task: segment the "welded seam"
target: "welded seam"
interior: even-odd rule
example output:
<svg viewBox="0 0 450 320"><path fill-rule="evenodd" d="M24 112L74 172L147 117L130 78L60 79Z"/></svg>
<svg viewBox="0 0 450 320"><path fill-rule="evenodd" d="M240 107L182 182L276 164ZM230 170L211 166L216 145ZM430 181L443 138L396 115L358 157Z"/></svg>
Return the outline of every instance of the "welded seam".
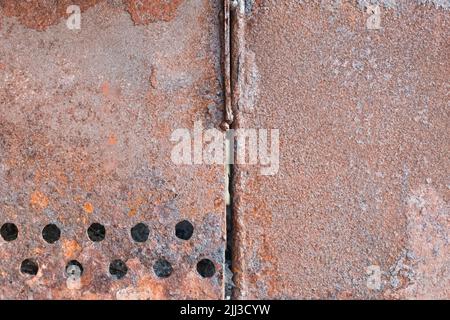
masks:
<svg viewBox="0 0 450 320"><path fill-rule="evenodd" d="M227 131L230 127L234 119L233 114L231 103L231 90L230 69L231 69L230 54L230 0L223 0L223 9L222 22L223 29L222 38L222 69L223 79L224 101L224 118L220 126L222 130Z"/></svg>
<svg viewBox="0 0 450 320"><path fill-rule="evenodd" d="M229 9L230 23L229 27L230 69L230 109L232 113L232 121L230 125L230 129L235 129L239 128L239 108L240 86L241 75L242 71L241 67L241 58L244 58L245 52L244 38L245 34L245 0L233 0L229 2ZM231 299L235 299L240 296L240 280L242 273L239 266L241 259L241 246L242 242L240 230L243 230L241 224L242 219L236 214L238 205L238 200L235 196L235 187L238 181L234 166L229 163L228 172L229 195L230 195L227 226L230 231L227 237L227 245L231 259L230 266L233 276L230 283L227 284L231 287ZM234 140L227 148L230 156L234 158L235 146Z"/></svg>

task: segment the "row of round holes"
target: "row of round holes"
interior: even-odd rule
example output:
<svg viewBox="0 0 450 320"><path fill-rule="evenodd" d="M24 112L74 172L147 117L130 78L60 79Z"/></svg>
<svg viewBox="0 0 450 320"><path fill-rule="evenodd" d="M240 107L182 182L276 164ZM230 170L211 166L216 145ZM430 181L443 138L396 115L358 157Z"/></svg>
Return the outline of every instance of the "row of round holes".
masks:
<svg viewBox="0 0 450 320"><path fill-rule="evenodd" d="M183 220L175 225L175 233L178 238L185 240L189 240L192 236L194 228L192 224L187 220ZM61 233L60 229L55 224L49 224L44 227L42 233L43 239L49 243L53 243L59 240ZM139 223L131 229L132 238L137 242L144 242L148 239L149 233L148 227L144 223ZM12 241L18 238L18 229L16 225L12 223L4 223L0 229L0 233L5 241ZM96 242L101 241L105 238L106 230L104 226L98 223L93 223L88 229L88 236L91 240ZM154 271L157 276L164 278L170 276L173 270L171 264L167 261L162 259L157 261L154 266ZM126 264L121 260L114 260L110 265L109 271L112 276L119 279L125 276L128 270ZM215 270L214 264L208 259L203 259L197 265L197 270L200 275L205 278L214 276ZM38 266L34 260L30 259L25 259L21 265L21 272L27 274L33 275L37 274ZM73 266L78 266L81 276L83 269L81 264L75 260L70 262L66 268L66 271Z"/></svg>
<svg viewBox="0 0 450 320"><path fill-rule="evenodd" d="M109 266L109 272L114 279L122 279L127 274L128 270L126 263L119 259L116 259L111 262ZM167 278L172 274L173 270L172 265L166 259L158 259L153 266L154 273L160 278ZM196 268L198 273L204 278L211 278L215 273L215 265L210 259L202 259L197 264ZM25 259L21 264L20 270L23 274L35 276L38 273L39 267L36 261L32 259ZM71 260L66 266L66 273L70 276L81 276L84 270L82 264L76 260Z"/></svg>
<svg viewBox="0 0 450 320"><path fill-rule="evenodd" d="M193 225L188 220L183 220L176 224L175 229L175 235L182 240L189 240L192 236L194 229ZM139 242L144 242L148 239L150 231L147 225L143 223L139 223L131 228L131 235L134 241ZM61 233L60 229L54 224L47 224L42 231L42 236L47 243L54 243L60 239ZM104 240L106 233L105 227L99 223L92 223L87 231L88 236L91 241L98 242ZM18 229L16 225L12 223L4 223L0 229L0 234L5 241L12 241L17 239L18 235Z"/></svg>

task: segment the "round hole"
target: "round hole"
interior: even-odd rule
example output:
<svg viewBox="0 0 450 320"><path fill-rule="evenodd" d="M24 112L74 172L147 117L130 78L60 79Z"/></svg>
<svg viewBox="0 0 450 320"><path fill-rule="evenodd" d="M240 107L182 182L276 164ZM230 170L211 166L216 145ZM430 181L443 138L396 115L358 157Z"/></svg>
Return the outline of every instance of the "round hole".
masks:
<svg viewBox="0 0 450 320"><path fill-rule="evenodd" d="M68 262L66 266L66 273L68 276L77 277L81 277L81 274L82 276L84 270L82 264L76 260L72 260Z"/></svg>
<svg viewBox="0 0 450 320"><path fill-rule="evenodd" d="M148 239L149 235L149 229L147 225L143 223L138 223L138 224L134 226L131 230L131 235L134 241L139 242L144 242Z"/></svg>
<svg viewBox="0 0 450 320"><path fill-rule="evenodd" d="M109 271L113 278L117 279L121 279L122 278L127 274L128 270L128 268L126 264L122 260L118 259L111 261L109 268Z"/></svg>
<svg viewBox="0 0 450 320"><path fill-rule="evenodd" d="M5 241L12 241L17 239L18 235L18 229L16 225L12 223L4 223L0 229L0 233L2 237Z"/></svg>
<svg viewBox="0 0 450 320"><path fill-rule="evenodd" d="M104 240L106 232L105 228L102 224L98 223L93 223L88 229L87 231L89 239L92 241L97 242Z"/></svg>
<svg viewBox="0 0 450 320"><path fill-rule="evenodd" d="M52 244L53 243L54 243L60 239L61 233L60 229L54 224L49 224L45 226L42 231L42 236L45 241Z"/></svg>
<svg viewBox="0 0 450 320"><path fill-rule="evenodd" d="M187 220L183 220L176 224L175 229L175 233L177 237L183 240L189 240L192 236L194 229L193 225L188 221Z"/></svg>
<svg viewBox="0 0 450 320"><path fill-rule="evenodd" d="M22 261L20 269L21 273L27 275L31 275L33 276L37 274L39 269L37 262L31 259L24 259L26 260Z"/></svg>
<svg viewBox="0 0 450 320"><path fill-rule="evenodd" d="M159 259L161 260L156 261L153 267L155 273L157 277L164 278L166 278L170 276L173 271L173 269L171 265L168 261L164 259Z"/></svg>
<svg viewBox="0 0 450 320"><path fill-rule="evenodd" d="M201 276L205 278L209 278L212 277L215 273L215 266L213 262L211 260L207 259L201 259L197 264L197 271Z"/></svg>

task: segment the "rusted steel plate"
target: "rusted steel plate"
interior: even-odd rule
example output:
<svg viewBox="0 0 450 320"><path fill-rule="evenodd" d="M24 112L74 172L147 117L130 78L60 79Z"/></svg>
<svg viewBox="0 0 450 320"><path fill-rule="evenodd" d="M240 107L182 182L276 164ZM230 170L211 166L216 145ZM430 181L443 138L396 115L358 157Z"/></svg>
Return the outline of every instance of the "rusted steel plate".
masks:
<svg viewBox="0 0 450 320"><path fill-rule="evenodd" d="M0 240L0 299L121 299L222 298L225 239L224 169L220 166L192 165L174 165L171 160L171 133L178 128L192 128L194 121L202 121L205 127L219 127L222 117L222 87L220 81L220 1L198 0L146 1L80 1L81 23L79 30L67 28L66 7L73 1L24 1L2 0L0 4L0 220L2 236Z"/></svg>
<svg viewBox="0 0 450 320"><path fill-rule="evenodd" d="M398 1L377 1L386 5L368 10L361 1L294 1L257 0L247 2L245 25L245 54L240 57L242 89L237 111L239 128L279 129L280 169L274 176L263 176L257 166L235 165L234 266L237 298L450 298L449 202L450 198L449 146L450 104L449 100L450 62L448 55L450 50L448 1ZM380 10L381 25L377 29L375 20L376 10Z"/></svg>

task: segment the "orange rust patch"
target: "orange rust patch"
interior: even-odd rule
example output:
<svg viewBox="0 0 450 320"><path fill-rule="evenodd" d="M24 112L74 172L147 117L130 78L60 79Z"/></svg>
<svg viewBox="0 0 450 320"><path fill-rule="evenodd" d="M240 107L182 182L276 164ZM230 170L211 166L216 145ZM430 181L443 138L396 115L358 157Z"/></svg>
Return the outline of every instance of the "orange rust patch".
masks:
<svg viewBox="0 0 450 320"><path fill-rule="evenodd" d="M182 281L181 286L182 290L186 292L188 297L194 297L196 292L202 292L202 299L218 299L217 293L215 290L214 286L210 281L206 281L197 274L193 272L189 272L186 276Z"/></svg>
<svg viewBox="0 0 450 320"><path fill-rule="evenodd" d="M69 17L66 11L69 6L73 4L73 0L60 0L56 2L52 0L30 0L26 1L8 0L4 0L0 2L0 6L3 10L3 14L9 17L16 17L20 23L27 27L41 31L46 30L49 26L59 23L60 19ZM123 0L127 10L136 25L148 24L153 22L164 21L169 21L174 18L177 9L184 0L153 0L149 1L127 0ZM106 0L79 0L75 3L80 7L81 12L85 11L89 8Z"/></svg>
<svg viewBox="0 0 450 320"><path fill-rule="evenodd" d="M119 87L112 86L109 82L106 81L102 83L100 87L101 92L105 98L110 99L120 99L121 92L121 88Z"/></svg>
<svg viewBox="0 0 450 320"><path fill-rule="evenodd" d="M152 294L152 299L155 300L162 300L167 299L167 294L166 294L164 286L156 280L150 277L144 277L138 281L137 289L141 290L150 289L150 290Z"/></svg>
<svg viewBox="0 0 450 320"><path fill-rule="evenodd" d="M67 259L71 258L75 258L80 252L82 248L81 247L76 240L64 240L62 245L64 256Z"/></svg>
<svg viewBox="0 0 450 320"><path fill-rule="evenodd" d="M46 195L39 191L35 191L31 196L30 202L31 206L36 207L34 208L44 209L48 206L49 202L48 198Z"/></svg>
<svg viewBox="0 0 450 320"><path fill-rule="evenodd" d="M149 289L145 288L141 289L141 288L128 287L117 291L116 295L116 299L119 300L150 300L152 297L151 291Z"/></svg>
<svg viewBox="0 0 450 320"><path fill-rule="evenodd" d="M33 254L36 256L40 256L43 252L43 249L41 248L36 248L33 250Z"/></svg>
<svg viewBox="0 0 450 320"><path fill-rule="evenodd" d="M86 202L83 206L84 211L87 213L92 214L94 210L94 205L93 207L92 203L88 202Z"/></svg>
<svg viewBox="0 0 450 320"><path fill-rule="evenodd" d="M184 0L154 0L145 2L136 0L127 0L127 7L129 13L130 13L133 20L137 25L146 24L159 21L169 21L173 19L175 15L177 9Z"/></svg>
<svg viewBox="0 0 450 320"><path fill-rule="evenodd" d="M106 82L103 82L101 86L101 90L103 94L105 97L109 96L110 91L110 87L108 82L104 81Z"/></svg>
<svg viewBox="0 0 450 320"><path fill-rule="evenodd" d="M81 220L84 225L86 225L88 222L88 220L86 216L82 216L80 220Z"/></svg>

